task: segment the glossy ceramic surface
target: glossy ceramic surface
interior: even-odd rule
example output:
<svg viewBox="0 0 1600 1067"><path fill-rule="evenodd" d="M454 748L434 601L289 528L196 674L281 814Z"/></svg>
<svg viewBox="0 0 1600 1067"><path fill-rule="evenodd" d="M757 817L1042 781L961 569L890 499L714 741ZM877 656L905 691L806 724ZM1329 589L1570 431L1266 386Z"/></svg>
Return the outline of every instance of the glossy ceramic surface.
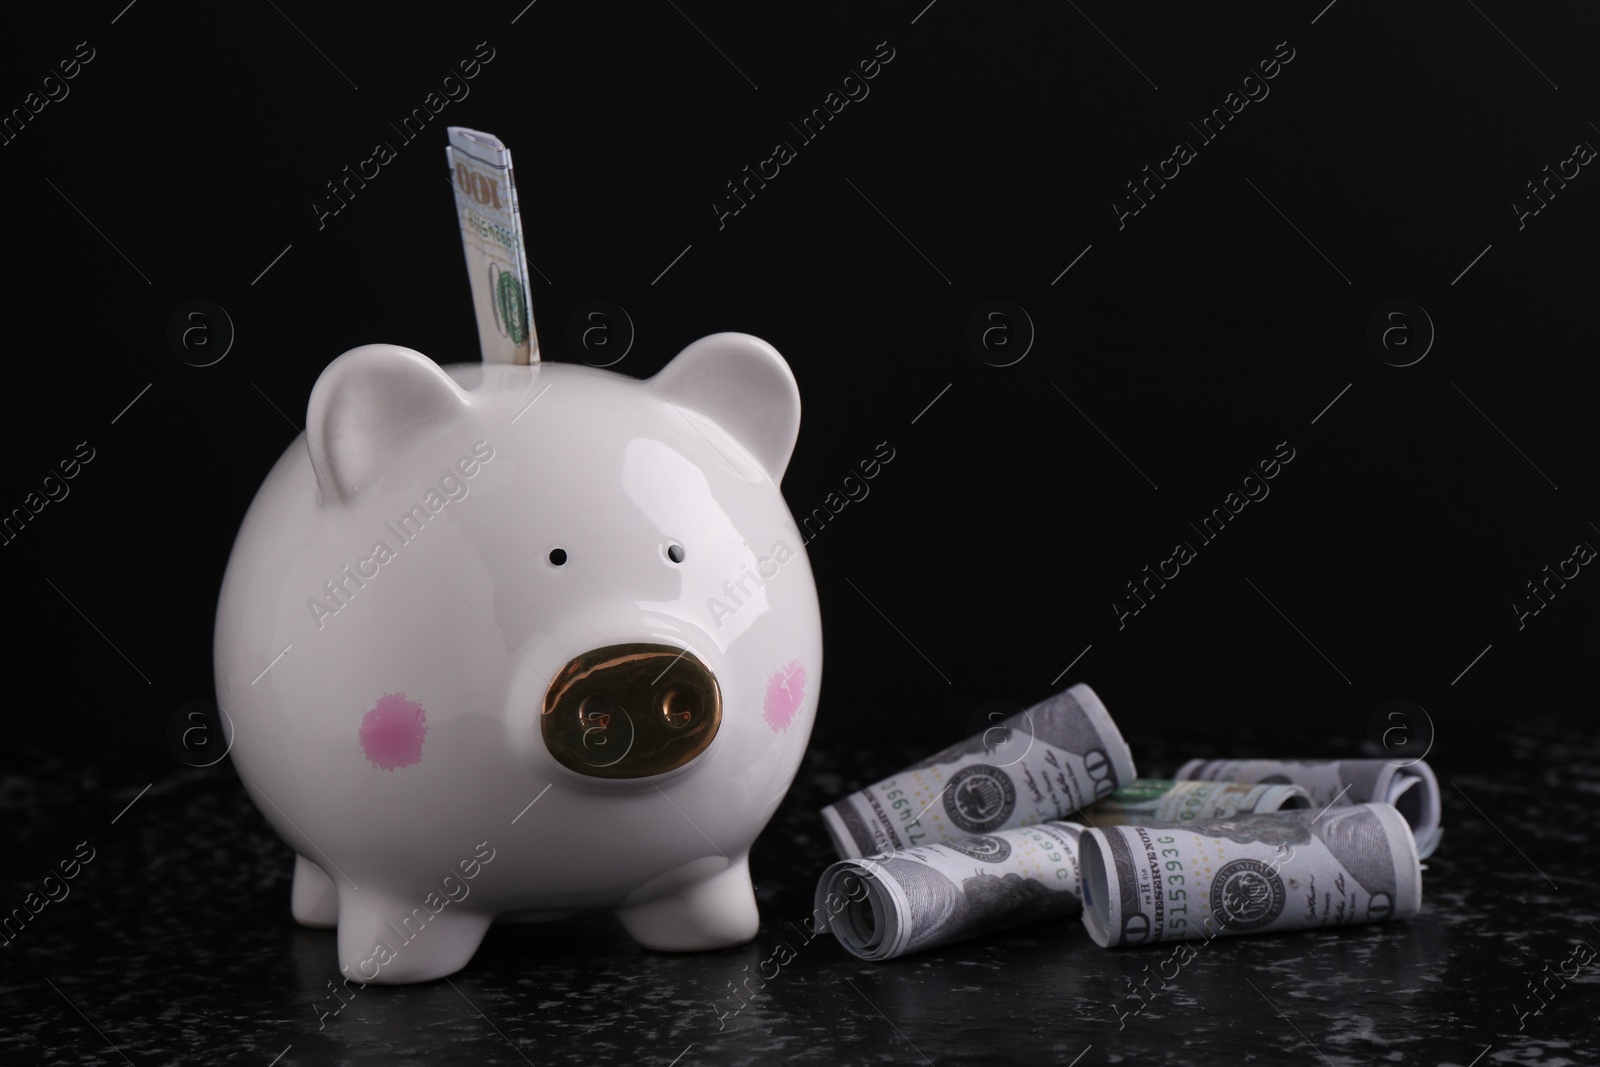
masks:
<svg viewBox="0 0 1600 1067"><path fill-rule="evenodd" d="M293 914L307 925L337 925L341 968L355 981L398 982L432 979L463 967L494 918L546 919L580 909L613 909L638 941L659 949L706 949L747 941L758 928L746 854L791 783L811 730L822 670L816 591L801 539L778 488L798 431L799 398L792 374L774 348L746 334L717 334L690 345L654 378L642 381L576 364L439 366L411 350L377 344L348 352L325 369L310 397L306 439L293 442L267 477L242 524L222 587L215 638L218 701L226 714L234 763L256 805L297 854ZM590 719L562 760L547 747L541 722L551 681L597 650L638 645L684 649L686 661L663 672L662 689L681 676L721 702L713 731L650 765L637 753L686 722L682 695L660 702L636 670L611 694L620 713ZM587 748L595 768L633 759L634 777L608 777L583 766Z"/></svg>

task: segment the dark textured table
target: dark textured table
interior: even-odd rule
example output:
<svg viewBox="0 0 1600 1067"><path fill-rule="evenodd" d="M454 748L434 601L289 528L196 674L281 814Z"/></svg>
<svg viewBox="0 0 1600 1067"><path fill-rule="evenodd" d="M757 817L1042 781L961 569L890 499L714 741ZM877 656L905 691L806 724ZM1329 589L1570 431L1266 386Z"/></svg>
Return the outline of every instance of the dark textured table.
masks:
<svg viewBox="0 0 1600 1067"><path fill-rule="evenodd" d="M287 913L291 854L253 809L228 765L201 770L10 752L0 789L7 912L74 852L94 857L1 951L0 1064L641 1064L1098 1063L1600 1064L1600 959L1581 964L1580 942L1600 948L1594 833L1600 790L1600 742L1550 723L1498 736L1444 737L1428 758L1442 779L1447 835L1425 871L1423 912L1410 923L1287 936L1215 940L1165 985L1156 970L1171 947L1108 951L1094 947L1075 918L875 965L854 960L828 936L805 935L815 878L831 857L817 807L940 746L938 740L815 743L794 789L755 849L752 866L764 919L756 942L736 949L679 957L639 949L607 915L548 925L496 926L468 968L449 979L411 987L369 987L336 1003L334 933L297 928ZM1185 755L1359 755L1354 738L1242 734L1187 743L1128 734L1143 773L1170 771ZM769 982L744 981L784 943L793 954Z"/></svg>

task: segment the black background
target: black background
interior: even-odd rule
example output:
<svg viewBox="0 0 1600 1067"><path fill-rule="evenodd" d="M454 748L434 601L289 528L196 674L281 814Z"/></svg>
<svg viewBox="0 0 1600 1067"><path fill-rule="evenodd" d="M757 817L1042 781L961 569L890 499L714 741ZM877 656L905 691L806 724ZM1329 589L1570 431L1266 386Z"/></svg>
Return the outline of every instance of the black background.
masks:
<svg viewBox="0 0 1600 1067"><path fill-rule="evenodd" d="M1591 270L1600 181L1588 166L1520 230L1510 201L1581 141L1596 144L1595 14L1583 5L1147 4L634 4L238 6L115 1L32 12L0 41L0 108L12 109L84 40L96 58L0 152L9 227L10 378L1 507L17 507L84 440L96 457L1 553L11 622L7 658L20 693L7 710L7 740L66 754L167 751L166 723L185 701L210 698L214 605L234 532L261 478L298 430L317 373L346 348L384 340L451 362L476 359L476 336L443 153L448 123L494 131L514 149L545 359L568 360L567 318L591 298L625 307L638 338L616 370L645 377L699 335L741 329L773 342L795 369L806 409L784 491L797 517L811 512L883 441L896 458L809 543L824 612L826 670L817 735L900 734L954 740L990 699L1029 704L1078 679L1094 685L1127 731L1217 734L1289 720L1355 736L1390 699L1421 705L1447 747L1452 732L1530 715L1593 721L1600 582L1585 569L1520 630L1511 599L1584 540L1598 546ZM723 228L709 205L747 163L753 167L881 41L895 51L870 86ZM1281 441L1294 462L1123 629L1111 601L1160 559ZM1365 340L1373 309L1400 298L1425 307L1438 337L1421 363L1388 366ZM1025 307L1037 336L1020 363L991 367L968 348L968 316L993 298ZM225 307L237 335L225 360L186 366L165 340L173 311L194 298ZM486 40L495 59L408 145L390 129ZM1282 42L1295 56L1212 144L1190 130ZM1181 139L1199 156L1121 228L1110 202ZM399 155L320 228L311 203L383 139Z"/></svg>
<svg viewBox="0 0 1600 1067"><path fill-rule="evenodd" d="M1 953L0 1060L35 1063L693 1063L1318 1062L1590 1061L1593 1001L1578 987L1526 1021L1517 998L1591 930L1600 580L1588 565L1520 628L1512 600L1583 542L1599 546L1593 317L1599 178L1590 164L1520 229L1512 200L1581 142L1600 146L1599 11L1577 3L1033 3L737 4L711 0L410 6L100 0L13 13L0 39L0 117L86 41L95 58L0 151L9 354L0 517L86 441L95 458L1 550L9 685L0 744L0 881L11 909L82 839L105 857ZM479 352L444 155L447 124L495 132L514 149L545 359L570 361L568 319L592 299L626 308L638 337L616 370L643 378L703 334L740 329L772 341L793 366L806 407L784 491L797 518L812 513L885 441L895 458L808 543L824 612L825 672L813 744L790 795L752 852L762 932L742 947L686 956L645 951L603 914L540 927L497 927L454 980L369 992L323 1029L318 1016L337 966L332 933L298 928L287 915L291 857L227 766L172 741L212 690L215 601L236 529L263 476L299 430L317 374L347 348L388 341L455 363ZM1127 1020L1153 952L1093 950L1075 918L871 965L823 938L723 1030L729 988L811 914L816 877L832 857L815 812L825 803L1078 680L1097 688L1149 774L1196 756L1345 756L1401 733L1440 772L1448 840L1429 864L1424 912L1409 924L1218 942L1149 1011ZM895 58L723 228L710 203L885 41ZM1020 362L994 367L967 343L972 312L995 299L1024 308L1037 336ZM1366 339L1374 310L1399 299L1424 308L1438 335L1419 363L1394 367ZM236 338L214 366L168 344L173 313L195 299L226 309ZM1189 530L1282 443L1295 457L1210 545ZM482 43L495 57L411 144L390 130ZM1265 58L1294 56L1211 144L1190 130ZM1199 154L1121 228L1111 202L1182 139ZM1183 539L1199 555L1121 627L1112 601ZM399 154L321 228L311 204L382 140Z"/></svg>

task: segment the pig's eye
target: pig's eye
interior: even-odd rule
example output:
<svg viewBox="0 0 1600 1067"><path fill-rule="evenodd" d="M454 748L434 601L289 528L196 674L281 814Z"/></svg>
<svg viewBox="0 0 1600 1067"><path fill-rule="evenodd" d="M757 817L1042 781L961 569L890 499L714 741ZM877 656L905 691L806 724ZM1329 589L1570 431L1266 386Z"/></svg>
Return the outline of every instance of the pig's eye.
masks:
<svg viewBox="0 0 1600 1067"><path fill-rule="evenodd" d="M551 564L556 566L560 566L565 564L567 560L567 554L565 550L561 548L556 548L551 550L548 557Z"/></svg>
<svg viewBox="0 0 1600 1067"><path fill-rule="evenodd" d="M674 563L681 563L685 557L685 553L683 547L676 543L671 543L666 550L669 559Z"/></svg>

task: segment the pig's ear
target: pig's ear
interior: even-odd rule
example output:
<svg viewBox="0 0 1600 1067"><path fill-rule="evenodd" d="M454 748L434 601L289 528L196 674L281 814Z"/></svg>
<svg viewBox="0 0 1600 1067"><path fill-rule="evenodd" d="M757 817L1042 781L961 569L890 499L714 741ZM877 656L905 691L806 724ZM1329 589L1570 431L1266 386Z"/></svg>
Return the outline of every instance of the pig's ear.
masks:
<svg viewBox="0 0 1600 1067"><path fill-rule="evenodd" d="M325 369L312 390L308 406L306 434L321 501L325 504L343 503L375 480L395 438L415 426L463 411L471 405L468 397L436 363L416 351L392 345L375 344L355 348L341 355Z"/></svg>
<svg viewBox="0 0 1600 1067"><path fill-rule="evenodd" d="M801 408L798 388L789 366L772 345L746 333L727 332L710 335L690 344L650 381L667 400L711 418L749 449L776 483L781 480L797 440Z"/></svg>

